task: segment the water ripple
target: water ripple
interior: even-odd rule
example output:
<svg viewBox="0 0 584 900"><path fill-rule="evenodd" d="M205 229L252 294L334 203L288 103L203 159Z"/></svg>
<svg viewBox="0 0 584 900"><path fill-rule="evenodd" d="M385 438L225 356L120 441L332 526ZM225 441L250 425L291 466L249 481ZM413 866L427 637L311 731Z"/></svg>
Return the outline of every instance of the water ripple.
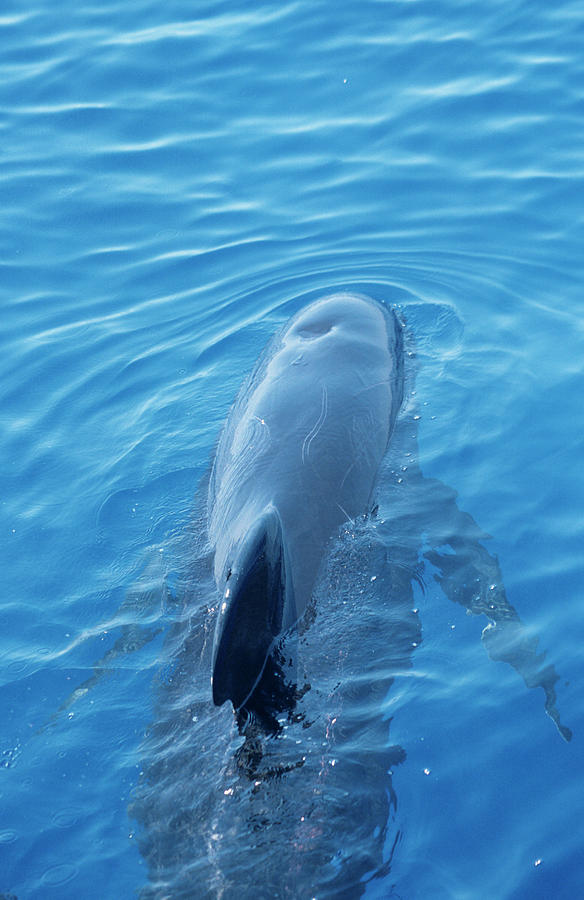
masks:
<svg viewBox="0 0 584 900"><path fill-rule="evenodd" d="M127 843L126 801L135 782L139 737L151 720L151 673L161 651L157 638L138 647L140 623L154 629L183 599L142 574L155 556L170 583L182 563L191 505L234 393L268 338L289 315L325 291L357 289L399 306L416 342L420 457L426 475L453 486L461 503L492 536L510 597L563 677L556 688L577 735L584 717L579 660L582 580L581 398L584 325L582 292L584 130L580 5L495 2L482 6L428 2L9 5L0 16L0 522L5 554L2 614L3 842L9 844L0 890L31 897L101 900L105 858L116 896L131 896L145 878L135 845ZM577 758L566 757L504 666L493 667L481 648L475 620L457 617L428 576L414 670L395 672L395 689L381 702L408 757L396 770L401 836L389 879L405 897L472 890L511 900L512 896L576 896L581 879L574 845L580 828L572 798L582 793ZM41 737L32 738L81 683L92 685ZM157 610L122 605L141 585L149 598L158 584ZM191 731L176 736L178 747L191 754ZM105 657L107 676L94 681L94 664ZM461 831L473 836L459 853Z"/></svg>

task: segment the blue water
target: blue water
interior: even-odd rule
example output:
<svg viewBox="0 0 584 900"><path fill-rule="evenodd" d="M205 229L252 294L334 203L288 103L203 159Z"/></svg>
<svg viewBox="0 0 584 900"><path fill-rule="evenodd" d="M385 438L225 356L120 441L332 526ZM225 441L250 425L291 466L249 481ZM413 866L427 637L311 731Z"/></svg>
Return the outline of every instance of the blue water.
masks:
<svg viewBox="0 0 584 900"><path fill-rule="evenodd" d="M250 870L235 870L236 887L213 888L234 875L224 857L219 881L207 877L214 841L235 847L250 837L237 829L210 832L230 815L209 822L210 846L192 841L196 877L188 880L185 857L166 888L156 887L148 841L166 827L158 792L147 739L160 726L171 625L189 601L189 545L197 494L227 412L242 379L273 332L306 301L339 288L357 289L400 308L415 346L418 459L423 474L456 490L459 504L492 538L484 544L498 558L507 597L558 673L558 711L575 736L566 743L544 710L543 691L528 688L511 666L490 659L480 641L485 622L449 601L425 558L414 591L423 638L377 708L362 711L395 754L385 841L386 869L361 879L368 898L566 900L581 896L583 880L582 811L584 507L584 293L584 29L580 4L432 2L150 3L6 2L0 13L0 298L0 489L4 584L0 604L0 892L24 900L86 900L133 897L274 897L261 881L278 861L289 874L306 847L272 841L265 823ZM388 803L383 764L344 793L330 848L338 867L356 851L361 812ZM205 741L185 728L172 738L184 743L193 770L170 769L176 799L222 795L225 759L208 760ZM264 801L270 813L302 801L282 777ZM207 725L227 756L234 729L226 706ZM291 874L279 896L310 897L310 854L297 883ZM331 713L316 683L308 698L317 723ZM324 612L308 640L335 645ZM368 612L349 591L346 628ZM173 836L164 833L158 863L165 872ZM352 577L369 581L370 570L357 553ZM381 635L392 614L380 597ZM390 517L392 492L381 493L380 508ZM304 836L316 849L325 824ZM315 794L308 765L301 789ZM202 673L192 690L208 696Z"/></svg>

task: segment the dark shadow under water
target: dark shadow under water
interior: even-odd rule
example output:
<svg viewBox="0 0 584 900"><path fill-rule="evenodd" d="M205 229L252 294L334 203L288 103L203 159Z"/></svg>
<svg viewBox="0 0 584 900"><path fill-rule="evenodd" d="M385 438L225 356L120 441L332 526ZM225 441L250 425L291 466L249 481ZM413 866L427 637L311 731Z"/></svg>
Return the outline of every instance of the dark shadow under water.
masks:
<svg viewBox="0 0 584 900"><path fill-rule="evenodd" d="M450 599L488 620L482 637L489 655L512 665L529 686L544 689L545 709L567 741L572 735L560 722L555 697L556 672L537 651L537 642L527 637L515 610L507 601L498 562L484 547L485 535L470 516L458 510L455 492L437 481L424 478L417 463L415 422L411 410L401 415L378 484L379 509L356 523L347 523L326 556L311 607L297 633L283 642L250 711L235 717L229 704L214 708L209 684L217 598L204 539L204 512L193 529L193 549L177 592L173 621L165 641L164 664L156 689L153 720L141 750L142 774L129 811L138 824L139 848L148 866L149 882L140 893L142 900L317 898L359 898L370 880L387 877L400 836L392 769L405 758L405 750L391 744L387 705L395 680L407 678L423 634L414 595L421 587L424 558L432 564L438 584ZM282 675L289 654L297 657L298 683L291 686Z"/></svg>
<svg viewBox="0 0 584 900"><path fill-rule="evenodd" d="M395 675L410 668L412 647L420 641L420 619L412 610L411 578L403 578L404 568L382 567L385 550L364 521L338 539L318 588L314 621L295 640L301 676L296 692L284 681L284 695L273 694L277 664L263 687L271 693L265 720L259 703L239 724L227 704L217 711L208 697L214 610L205 607L172 629L175 659L158 689L156 716L143 747L143 774L130 811L140 824L140 849L149 865L150 883L142 892L142 898L233 897L359 897L368 879L386 874L399 833L391 829L396 803L390 769L405 758L402 748L389 746L389 723L379 713ZM360 613L355 623L354 590L360 595ZM367 563L357 575L346 578L365 557ZM391 584L392 572L400 575L400 584ZM388 627L395 636L388 642Z"/></svg>

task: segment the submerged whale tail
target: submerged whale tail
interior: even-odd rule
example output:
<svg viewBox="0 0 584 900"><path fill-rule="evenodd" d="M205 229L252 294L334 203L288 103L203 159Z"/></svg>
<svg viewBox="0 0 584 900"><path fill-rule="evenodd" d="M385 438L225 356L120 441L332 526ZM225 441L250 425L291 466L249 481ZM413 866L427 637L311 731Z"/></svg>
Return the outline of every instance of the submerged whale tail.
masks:
<svg viewBox="0 0 584 900"><path fill-rule="evenodd" d="M244 706L258 685L277 637L281 635L285 603L289 603L291 598L286 596L286 573L281 521L276 511L271 509L263 513L241 543L227 575L215 633L213 659L212 688L214 704L219 705L230 699L236 710Z"/></svg>

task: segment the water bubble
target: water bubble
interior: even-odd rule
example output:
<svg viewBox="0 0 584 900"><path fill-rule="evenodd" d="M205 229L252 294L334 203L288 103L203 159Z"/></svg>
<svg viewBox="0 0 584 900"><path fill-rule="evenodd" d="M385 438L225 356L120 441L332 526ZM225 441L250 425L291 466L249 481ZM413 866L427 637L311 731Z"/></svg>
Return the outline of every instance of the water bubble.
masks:
<svg viewBox="0 0 584 900"><path fill-rule="evenodd" d="M74 865L64 864L52 867L45 871L42 877L42 880L45 884L53 886L60 886L73 879L77 874L77 869Z"/></svg>
<svg viewBox="0 0 584 900"><path fill-rule="evenodd" d="M7 844L15 842L17 840L17 836L16 832L10 830L0 831L0 844Z"/></svg>

